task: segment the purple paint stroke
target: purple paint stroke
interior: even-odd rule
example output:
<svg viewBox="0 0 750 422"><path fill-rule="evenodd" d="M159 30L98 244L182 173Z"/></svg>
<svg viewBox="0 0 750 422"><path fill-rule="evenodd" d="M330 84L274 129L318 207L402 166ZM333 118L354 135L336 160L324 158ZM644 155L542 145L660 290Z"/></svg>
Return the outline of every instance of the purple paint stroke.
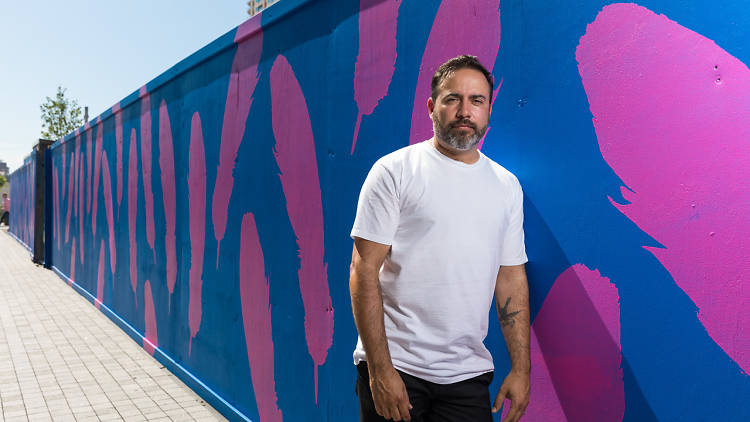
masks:
<svg viewBox="0 0 750 422"><path fill-rule="evenodd" d="M67 169L66 157L68 150L69 142L63 142L62 145L62 151L61 155L62 163L62 177L63 195L65 195L65 192L64 187L66 186L65 169Z"/></svg>
<svg viewBox="0 0 750 422"><path fill-rule="evenodd" d="M205 155L201 121L198 112L194 112L191 121L191 130L189 152L188 195L191 251L191 262L189 274L189 303L188 316L190 333L189 354L191 349L192 342L200 328L202 316L202 280L205 239L206 197L206 170Z"/></svg>
<svg viewBox="0 0 750 422"><path fill-rule="evenodd" d="M101 118L98 116L96 126L97 132L94 158L93 156L94 164L93 189L92 196L92 210L91 214L92 228L91 226L92 238L95 234L97 229L97 225L98 196L99 182L100 178L101 160L103 137L103 126L101 123Z"/></svg>
<svg viewBox="0 0 750 422"><path fill-rule="evenodd" d="M532 420L564 420L582 422L621 421L624 415L625 405L620 336L620 318L619 295L615 286L606 278L580 264L576 264L566 270L556 279L532 325L537 344L532 344L532 389L525 419ZM566 418L560 418L561 409ZM559 315L567 315L563 320Z"/></svg>
<svg viewBox="0 0 750 422"><path fill-rule="evenodd" d="M698 317L711 337L746 373L750 373L750 317L747 308L750 298L750 278L748 206L750 201L750 127L747 114L738 111L750 109L750 71L747 66L705 37L645 8L632 4L613 4L603 9L581 39L575 55L594 119L593 123L603 157L628 187L622 193L627 203L621 205L612 201L617 208L664 247L646 247L668 270L677 284L698 306Z"/></svg>
<svg viewBox="0 0 750 422"><path fill-rule="evenodd" d="M491 73L499 50L501 35L501 23L499 6L500 0L444 0L438 10L423 55L416 87L411 122L410 145L433 137L432 122L429 117L426 103L431 94L431 77L440 64L458 55L466 54L475 55Z"/></svg>
<svg viewBox="0 0 750 422"><path fill-rule="evenodd" d="M75 145L72 162L72 166L74 169L74 201L74 215L77 219L78 215L79 193L79 178L80 156L80 136L76 133L75 141Z"/></svg>
<svg viewBox="0 0 750 422"><path fill-rule="evenodd" d="M123 168L123 137L122 114L120 107L120 103L118 103L112 107L112 113L114 114L115 122L116 155L116 165L117 199L118 221L119 219L119 210L122 198Z"/></svg>
<svg viewBox="0 0 750 422"><path fill-rule="evenodd" d="M397 45L396 38L398 10L402 0L360 0L359 25L359 51L355 65L354 84L354 98L357 104L358 112L350 154L353 154L358 136L360 126L363 115L370 115L377 106L379 102L387 93L394 73L397 54Z"/></svg>
<svg viewBox="0 0 750 422"><path fill-rule="evenodd" d="M308 350L314 362L315 394L317 403L318 367L324 363L332 343L334 320L327 276L327 265L324 261L324 233L322 203L313 133L304 96L292 69L285 57L280 55L272 67L270 77L273 132L276 140L274 155L281 171L280 177L287 204L288 215L298 241L300 264L298 275L301 295L305 312L305 331Z"/></svg>
<svg viewBox="0 0 750 422"><path fill-rule="evenodd" d="M175 175L174 164L174 154L172 137L172 133L166 101L162 99L159 109L159 161L162 187L166 229L165 238L166 268L166 278L169 295L168 301L171 305L171 296L174 290L176 279L177 264L176 261L176 239L175 235L176 203Z"/></svg>
<svg viewBox="0 0 750 422"><path fill-rule="evenodd" d="M108 227L108 234L110 253L110 265L111 273L114 277L116 265L116 249L115 226L113 212L113 200L111 182L111 177L109 163L106 152L104 152L101 157L103 178L103 191L106 219Z"/></svg>
<svg viewBox="0 0 750 422"><path fill-rule="evenodd" d="M86 148L87 170L85 173L87 179L86 180L87 193L86 198L86 212L91 212L92 188L92 145L94 142L92 134L92 129L89 122L84 123L84 131L86 135Z"/></svg>
<svg viewBox="0 0 750 422"><path fill-rule="evenodd" d="M75 265L76 247L75 240L74 238L71 242L70 266L70 270L69 283L72 286L75 281Z"/></svg>
<svg viewBox="0 0 750 422"><path fill-rule="evenodd" d="M216 265L218 269L221 241L225 235L228 215L228 208L234 183L233 172L238 150L244 134L249 111L253 100L252 96L258 80L257 66L261 56L263 35L255 18L239 26L234 40L238 45L231 69L222 128L217 176L212 198L212 219L214 230L214 235L217 240L217 256Z"/></svg>
<svg viewBox="0 0 750 422"><path fill-rule="evenodd" d="M147 241L155 257L154 243L155 239L154 224L154 219L153 214L154 210L152 186L152 154L151 135L152 125L150 99L150 95L146 90L146 86L141 86L139 93L141 100L140 132L141 136L141 163L143 179L145 207L146 221L146 229Z"/></svg>
<svg viewBox="0 0 750 422"><path fill-rule="evenodd" d="M104 280L104 254L105 252L104 241L102 238L101 245L99 251L99 256L97 276L97 295L94 303L97 309L100 309L100 307L103 302Z"/></svg>
<svg viewBox="0 0 750 422"><path fill-rule="evenodd" d="M68 180L67 211L66 215L65 232L65 242L68 242L70 229L71 216L74 200L74 191L75 187L74 176L75 171L74 158L75 156L73 152L71 152L70 169Z"/></svg>
<svg viewBox="0 0 750 422"><path fill-rule="evenodd" d="M149 280L146 280L144 286L144 320L145 330L142 346L149 354L153 356L155 350L158 346L157 324L156 323L155 308L153 298L152 289Z"/></svg>
<svg viewBox="0 0 750 422"><path fill-rule="evenodd" d="M53 233L57 240L57 247L59 251L61 245L60 238L59 207L60 196L59 195L59 188L58 184L59 180L58 174L58 170L53 162L52 166L53 184Z"/></svg>
<svg viewBox="0 0 750 422"><path fill-rule="evenodd" d="M85 192L84 163L80 153L77 161L79 169L79 174L77 179L79 184L78 191L78 199L79 213L77 217L77 221L79 230L79 251L81 264L84 265L84 254L85 250L84 239L84 218Z"/></svg>
<svg viewBox="0 0 750 422"><path fill-rule="evenodd" d="M137 197L138 178L137 165L136 131L132 128L130 137L129 152L128 179L128 183L127 187L128 191L128 225L129 247L129 258L130 280L132 289L135 296L137 288L137 243L136 239ZM135 298L137 308L137 295Z"/></svg>
<svg viewBox="0 0 750 422"><path fill-rule="evenodd" d="M239 263L240 291L245 338L252 383L259 414L259 419L263 421L279 422L283 420L281 411L278 406L275 387L274 364L274 348L272 336L272 320L270 306L270 294L268 281L265 275L265 268L263 252L259 241L255 221L252 213L246 213L242 219Z"/></svg>

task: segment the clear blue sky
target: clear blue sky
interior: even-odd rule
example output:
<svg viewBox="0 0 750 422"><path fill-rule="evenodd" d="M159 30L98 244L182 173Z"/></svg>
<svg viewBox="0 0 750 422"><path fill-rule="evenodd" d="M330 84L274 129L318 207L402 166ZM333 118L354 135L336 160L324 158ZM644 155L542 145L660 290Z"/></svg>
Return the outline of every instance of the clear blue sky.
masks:
<svg viewBox="0 0 750 422"><path fill-rule="evenodd" d="M53 97L59 84L67 89L67 94L81 105L89 106L89 116L95 117L132 92L178 62L249 18L245 0L198 1L194 0L135 0L124 2L74 0L64 1L1 1L0 20L0 159L7 162L12 171L19 166L41 134L40 104L49 96Z"/></svg>

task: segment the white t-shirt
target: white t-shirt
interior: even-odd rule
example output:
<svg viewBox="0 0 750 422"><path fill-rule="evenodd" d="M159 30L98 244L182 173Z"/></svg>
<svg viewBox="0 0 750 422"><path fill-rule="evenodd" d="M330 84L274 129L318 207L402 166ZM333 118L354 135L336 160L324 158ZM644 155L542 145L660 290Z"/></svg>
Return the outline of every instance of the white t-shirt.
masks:
<svg viewBox="0 0 750 422"><path fill-rule="evenodd" d="M482 154L477 162L468 164L448 158L436 149L429 140L396 151L379 159L368 174L361 191L351 236L392 246L379 275L383 304L386 335L393 364L398 370L429 381L442 384L458 382L493 370L492 357L482 342L487 334L489 313L499 267L526 263L523 228L522 190L516 176ZM360 337L354 355L355 364L367 359Z"/></svg>

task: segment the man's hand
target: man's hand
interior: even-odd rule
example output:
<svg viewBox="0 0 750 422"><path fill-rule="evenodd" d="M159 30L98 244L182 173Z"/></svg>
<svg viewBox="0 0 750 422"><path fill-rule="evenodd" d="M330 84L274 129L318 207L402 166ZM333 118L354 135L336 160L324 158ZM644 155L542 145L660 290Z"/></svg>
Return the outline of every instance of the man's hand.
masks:
<svg viewBox="0 0 750 422"><path fill-rule="evenodd" d="M370 371L370 387L377 413L387 419L391 419L395 421L410 421L411 419L409 411L412 407L410 403L407 391L402 379L395 369L391 367L392 368L378 372Z"/></svg>
<svg viewBox="0 0 750 422"><path fill-rule="evenodd" d="M505 398L511 400L511 405L510 410L503 422L517 422L521 417L527 408L529 401L529 394L530 390L529 377L529 373L519 373L511 371L505 379L502 385L492 408L492 413L497 413L500 409Z"/></svg>

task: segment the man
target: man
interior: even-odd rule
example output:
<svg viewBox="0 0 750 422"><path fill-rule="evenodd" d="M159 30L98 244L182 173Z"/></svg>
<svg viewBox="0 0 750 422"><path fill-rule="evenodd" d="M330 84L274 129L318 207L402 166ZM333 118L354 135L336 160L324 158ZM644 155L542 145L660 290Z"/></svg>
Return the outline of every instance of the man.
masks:
<svg viewBox="0 0 750 422"><path fill-rule="evenodd" d="M2 209L2 213L0 213L0 224L5 223L6 226L9 226L9 221L10 201L7 193L3 193L2 198L3 198Z"/></svg>
<svg viewBox="0 0 750 422"><path fill-rule="evenodd" d="M473 56L459 56L441 65L432 78L432 95L426 102L434 128L434 138L387 155L375 163L362 187L352 234L354 245L350 276L350 288L354 318L360 337L353 357L358 370L357 392L359 397L361 421L492 421L491 412L498 412L505 398L512 400L506 421L516 422L528 405L530 364L528 287L524 266L526 260L523 230L522 192L517 178L476 149L488 127L494 83L488 71ZM484 345L493 293L512 366L491 408L488 388L493 376L493 359Z"/></svg>

